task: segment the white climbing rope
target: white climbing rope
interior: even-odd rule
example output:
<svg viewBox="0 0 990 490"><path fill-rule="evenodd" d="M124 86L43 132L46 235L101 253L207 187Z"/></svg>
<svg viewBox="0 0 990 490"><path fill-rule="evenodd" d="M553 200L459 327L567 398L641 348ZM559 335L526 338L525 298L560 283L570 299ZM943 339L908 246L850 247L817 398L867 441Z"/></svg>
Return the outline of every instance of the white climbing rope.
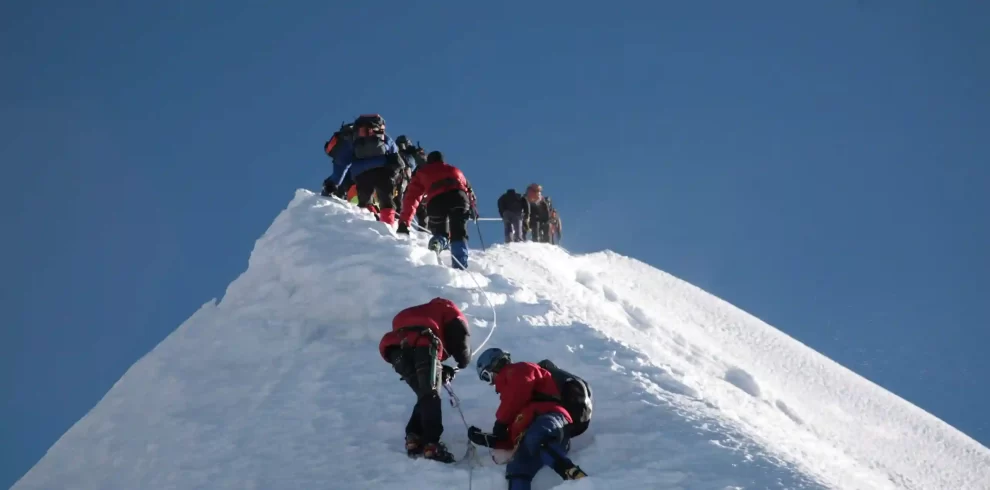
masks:
<svg viewBox="0 0 990 490"><path fill-rule="evenodd" d="M468 489L472 490L473 486L473 471L478 458L474 444L468 439L466 452L459 461L466 461L470 456L469 467L469 485ZM461 408L459 399L452 389L449 382L449 381L443 384L450 397L450 404L458 410L466 431L468 431L469 427L467 423L462 409Z"/></svg>
<svg viewBox="0 0 990 490"><path fill-rule="evenodd" d="M476 356L488 342L497 327L497 315L496 310L487 293L481 285L477 278L469 272L470 277L473 279L477 287L477 291L483 296L490 307L493 315L492 325L487 336L477 348L472 353L472 359ZM423 232L430 233L430 231L415 223L410 223L417 229ZM462 269L467 270L467 267L452 255L451 257Z"/></svg>

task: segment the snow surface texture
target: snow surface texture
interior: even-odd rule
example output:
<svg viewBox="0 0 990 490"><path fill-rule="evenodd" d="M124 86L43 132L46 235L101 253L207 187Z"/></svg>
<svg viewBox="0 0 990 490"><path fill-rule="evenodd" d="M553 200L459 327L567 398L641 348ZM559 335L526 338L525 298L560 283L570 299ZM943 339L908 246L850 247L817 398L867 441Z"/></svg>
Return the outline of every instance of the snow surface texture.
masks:
<svg viewBox="0 0 990 490"><path fill-rule="evenodd" d="M128 371L91 412L75 424L13 488L17 490L48 489L389 489L466 488L505 489L504 470L480 447L476 466L407 459L402 434L415 396L377 354L377 343L399 309L443 295L460 304L473 324L473 349L491 332L493 312L475 284L480 282L497 312L497 327L488 345L509 349L515 361L547 359L586 378L595 389L596 405L590 430L573 441L572 458L592 476L567 483L545 468L534 481L534 489L765 489L774 488L909 489L990 489L990 451L948 425L734 307L686 283L635 260L609 252L575 256L558 247L531 243L491 246L486 253L472 252L471 271L454 271L425 248L426 235L398 238L383 224L350 205L301 190L254 247L247 271L229 285L222 302L210 301ZM453 383L468 423L489 429L499 400L491 387L479 381L471 369L460 374ZM444 401L445 440L457 457L466 452L466 430L457 411Z"/></svg>

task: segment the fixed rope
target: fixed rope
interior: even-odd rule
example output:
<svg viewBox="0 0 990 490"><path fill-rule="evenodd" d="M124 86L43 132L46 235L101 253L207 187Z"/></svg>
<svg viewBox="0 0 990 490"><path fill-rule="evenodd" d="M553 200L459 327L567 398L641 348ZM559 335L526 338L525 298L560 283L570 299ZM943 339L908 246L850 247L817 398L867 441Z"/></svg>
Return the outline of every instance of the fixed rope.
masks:
<svg viewBox="0 0 990 490"><path fill-rule="evenodd" d="M487 293L481 285L477 278L469 272L469 275L475 283L477 287L477 291L483 296L490 307L493 315L492 326L487 336L482 342L472 353L472 358L476 356L479 353L489 340L497 327L497 313L495 308ZM429 230L416 223L409 223L414 227L421 232L431 233ZM452 255L451 257L462 269L466 270L467 267Z"/></svg>
<svg viewBox="0 0 990 490"><path fill-rule="evenodd" d="M478 458L474 444L468 438L466 452L459 461L466 461L470 456L469 467L469 484L468 489L472 490L473 486L473 471ZM450 397L450 404L457 409L467 432L469 428L458 398L451 388L449 381L446 381L443 385Z"/></svg>

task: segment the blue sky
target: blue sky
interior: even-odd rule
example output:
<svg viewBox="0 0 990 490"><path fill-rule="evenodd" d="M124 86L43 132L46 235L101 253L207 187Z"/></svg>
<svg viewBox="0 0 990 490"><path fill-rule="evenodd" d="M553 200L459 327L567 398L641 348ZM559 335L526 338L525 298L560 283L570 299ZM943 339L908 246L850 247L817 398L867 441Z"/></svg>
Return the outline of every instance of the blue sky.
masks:
<svg viewBox="0 0 990 490"><path fill-rule="evenodd" d="M0 7L0 158L4 169L2 261L4 326L0 342L0 488L12 484L141 357L244 270L252 245L300 186L315 189L331 170L321 145L340 122L366 112L382 112L394 137L404 132L463 168L477 190L484 215L494 216L496 198L506 189L540 181L563 215L565 246L578 253L610 248L677 275L726 299L961 429L986 445L990 443L986 308L990 222L990 122L989 3L976 1L858 0L814 3L778 1L751 2L645 2L609 6L586 2L431 3L237 2L17 2ZM499 241L499 224L485 224L486 240Z"/></svg>

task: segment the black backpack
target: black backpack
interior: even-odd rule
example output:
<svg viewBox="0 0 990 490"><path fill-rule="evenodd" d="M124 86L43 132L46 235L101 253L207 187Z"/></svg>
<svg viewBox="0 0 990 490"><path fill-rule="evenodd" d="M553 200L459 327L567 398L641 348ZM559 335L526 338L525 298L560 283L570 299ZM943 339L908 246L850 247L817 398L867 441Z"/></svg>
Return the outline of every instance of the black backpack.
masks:
<svg viewBox="0 0 990 490"><path fill-rule="evenodd" d="M343 155L344 149L350 147L354 137L354 128L353 124L342 124L339 130L334 133L331 139L325 142L324 149L325 153L335 161L339 160Z"/></svg>
<svg viewBox="0 0 990 490"><path fill-rule="evenodd" d="M384 156L387 152L386 138L385 133L385 120L378 114L366 114L358 117L353 124L354 129L353 150L355 159L360 160Z"/></svg>
<svg viewBox="0 0 990 490"><path fill-rule="evenodd" d="M550 372L561 394L559 401L564 408L569 412L573 420L570 430L570 437L578 436L587 429L592 415L593 395L589 384L583 379L559 368L551 360L541 360L538 365Z"/></svg>

